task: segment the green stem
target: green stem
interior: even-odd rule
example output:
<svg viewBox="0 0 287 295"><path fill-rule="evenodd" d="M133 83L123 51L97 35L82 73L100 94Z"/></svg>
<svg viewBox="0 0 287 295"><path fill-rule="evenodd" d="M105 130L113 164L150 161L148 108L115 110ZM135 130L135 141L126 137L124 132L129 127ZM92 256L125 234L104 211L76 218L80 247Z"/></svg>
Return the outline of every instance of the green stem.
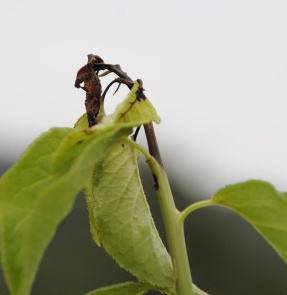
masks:
<svg viewBox="0 0 287 295"><path fill-rule="evenodd" d="M197 202L189 206L180 213L181 215L181 221L184 222L185 218L192 212L200 208L207 207L207 206L216 205L216 203L211 199L207 200L205 200Z"/></svg>
<svg viewBox="0 0 287 295"><path fill-rule="evenodd" d="M176 286L173 293L177 295L195 295L192 282L185 240L183 223L181 217L181 213L176 209L174 201L167 176L162 166L143 148L133 141L129 141L129 143L139 149L145 157L156 182L158 199L165 228L169 247L173 263Z"/></svg>

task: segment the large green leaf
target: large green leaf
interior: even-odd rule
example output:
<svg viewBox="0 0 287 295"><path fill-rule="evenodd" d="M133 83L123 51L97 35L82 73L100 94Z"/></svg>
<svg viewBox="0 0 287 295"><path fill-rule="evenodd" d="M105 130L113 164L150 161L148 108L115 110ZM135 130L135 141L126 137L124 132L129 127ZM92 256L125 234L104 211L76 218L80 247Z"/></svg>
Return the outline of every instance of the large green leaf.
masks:
<svg viewBox="0 0 287 295"><path fill-rule="evenodd" d="M155 286L171 288L174 282L171 259L158 234L151 216L140 181L135 150L131 147L124 144L115 144L101 162L96 165L93 177L84 190L89 213L92 236L97 244L102 243L108 253L123 267L132 273L141 281L146 281ZM128 128L148 123L154 120L160 122L156 112L148 100L137 100L136 95L138 84L137 82L124 102L120 104L112 115L106 117L96 126L88 131L97 133L104 129L115 128L114 125ZM85 130L78 130L80 142L90 135L84 134ZM77 122L77 128L87 123L85 116ZM74 145L67 142L61 152L63 155L66 148Z"/></svg>
<svg viewBox="0 0 287 295"><path fill-rule="evenodd" d="M57 149L66 138L72 138L77 134L70 129L54 128L42 136L32 144L20 161L3 176L0 183L1 250L3 266L9 287L12 295L24 295L29 294L39 262L46 247L52 238L58 225L71 209L76 196L92 174L94 166L106 153L110 145L126 134L126 130L117 128L102 131L99 135L77 144L77 153L73 153L75 149L69 149L65 155L70 161L64 161L58 170L53 169L52 163Z"/></svg>
<svg viewBox="0 0 287 295"><path fill-rule="evenodd" d="M238 184L225 187L214 195L213 200L216 204L225 206L235 211L251 223L273 247L285 261L287 264L287 193L280 193L275 190L273 186L266 182L253 180Z"/></svg>
<svg viewBox="0 0 287 295"><path fill-rule="evenodd" d="M17 163L1 178L0 185L1 256L7 282L11 291L11 294L20 295L28 294L44 249L54 234L55 230L55 224L67 214L71 207L72 201L63 205L61 197L55 202L43 199L41 192L52 186L55 182L52 176L52 167L51 163L57 147L64 137L71 132L71 129L65 128L53 128L35 141ZM44 202L47 202L47 208L42 208ZM56 213L51 214L51 205ZM39 220L40 214L43 217Z"/></svg>
<svg viewBox="0 0 287 295"><path fill-rule="evenodd" d="M137 165L136 153L134 149L128 145L124 144L117 144L112 147L107 155L95 168L93 177L90 182L84 190L89 210L91 229L94 239L97 243L101 242L108 253L124 268L136 276L140 281L144 281L156 286L164 288L171 288L174 283L171 259L159 236L154 224L148 207L140 180Z"/></svg>

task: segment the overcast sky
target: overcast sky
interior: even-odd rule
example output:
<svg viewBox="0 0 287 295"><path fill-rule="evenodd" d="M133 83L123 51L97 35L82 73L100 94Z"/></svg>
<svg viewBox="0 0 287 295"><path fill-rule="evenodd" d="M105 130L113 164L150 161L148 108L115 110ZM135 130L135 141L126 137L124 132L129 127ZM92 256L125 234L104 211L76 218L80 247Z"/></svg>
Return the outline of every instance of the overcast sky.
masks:
<svg viewBox="0 0 287 295"><path fill-rule="evenodd" d="M18 157L35 137L53 126L71 126L84 112L84 92L73 87L77 70L88 61L86 55L90 53L98 54L108 63L119 63L133 79L142 78L146 94L156 108L163 122L155 127L164 162L171 173L178 174L184 183L190 183L190 190L195 183L207 194L211 194L224 185L251 179L262 179L273 183L277 189L287 191L287 148L286 49L286 4L284 0L186 1L127 0L77 1L32 1L2 1L0 13L1 63L0 134L1 138L0 155ZM109 110L128 93L124 88L116 96L107 98ZM107 76L103 80L104 84L114 77Z"/></svg>

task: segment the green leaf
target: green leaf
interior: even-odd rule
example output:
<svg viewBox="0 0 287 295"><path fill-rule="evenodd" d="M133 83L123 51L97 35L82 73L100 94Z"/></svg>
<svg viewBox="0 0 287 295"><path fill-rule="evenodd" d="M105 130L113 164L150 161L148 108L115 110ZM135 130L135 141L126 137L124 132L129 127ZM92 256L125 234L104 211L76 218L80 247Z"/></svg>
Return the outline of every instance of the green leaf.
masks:
<svg viewBox="0 0 287 295"><path fill-rule="evenodd" d="M39 193L52 186L55 181L52 176L52 161L56 148L65 136L72 131L68 128L53 128L35 141L17 163L1 178L0 185L0 215L1 237L1 251L3 268L5 272L6 279L10 288L11 294L23 295L29 293L37 268L43 252L46 246L54 234L56 226L55 224L67 214L71 208L72 202L64 204L64 208L60 197L55 203L51 201L43 199L43 194ZM47 207L43 208L44 203Z"/></svg>
<svg viewBox="0 0 287 295"><path fill-rule="evenodd" d="M160 119L156 111L148 99L144 99L138 100L136 96L137 91L139 86L136 81L134 85L129 93L126 99L120 104L118 106L115 111L111 116L114 122L121 123L138 122L133 127L140 126L138 125L146 124L152 121L157 122L155 123L160 123Z"/></svg>
<svg viewBox="0 0 287 295"><path fill-rule="evenodd" d="M92 128L77 130L67 136L61 143L56 153L54 163L53 161L53 166L55 174L59 175L63 175L69 171L69 169L75 169L74 162L76 157L81 157L85 158L85 162L79 162L78 169L86 169L88 164L89 169L92 169L95 164L98 160L96 153L100 152L103 156L107 151L111 144L117 141L120 137L124 137L128 136L131 132L131 128L126 128L125 126L121 126L113 125L106 128L97 129L97 128L92 129ZM105 144L105 150L101 149L103 148L98 149L98 145L100 147Z"/></svg>
<svg viewBox="0 0 287 295"><path fill-rule="evenodd" d="M127 283L122 283L106 287L100 288L90 292L89 292L84 295L140 295L146 293L148 290L145 284L134 282L125 282Z"/></svg>
<svg viewBox="0 0 287 295"><path fill-rule="evenodd" d="M104 130L97 136L77 145L77 154L73 147L64 155L58 170L52 165L58 146L62 147L62 142L66 142L66 138L72 139L77 134L70 129L62 128L54 128L35 141L16 165L9 170L2 178L0 184L1 251L3 266L12 295L24 295L29 294L38 265L45 249L52 238L61 220L68 214L72 207L76 196L92 174L94 166L107 152L110 145L126 134L126 130L121 128Z"/></svg>
<svg viewBox="0 0 287 295"><path fill-rule="evenodd" d="M174 284L172 265L170 257L161 241L153 222L142 188L137 167L135 152L133 148L119 144L113 147L103 161L96 166L93 178L84 189L90 220L91 231L93 238L98 245L102 242L107 252L123 267L142 280L157 286L171 288ZM123 126L127 128L149 123L153 121L160 122L155 110L148 100L137 100L136 95L138 84L136 82L125 101L120 104L112 115L106 117L97 125L89 130L93 132L99 132L105 128L116 128L113 126ZM85 140L89 135L79 135L80 140ZM76 126L82 125L86 118L82 118Z"/></svg>
<svg viewBox="0 0 287 295"><path fill-rule="evenodd" d="M125 144L117 144L112 147L107 155L95 168L93 177L87 186L84 191L89 210L91 229L94 240L98 243L101 241L106 251L124 268L133 274L141 281L147 282L152 285L166 289L172 288L174 283L172 263L169 255L160 238L156 229L148 207L140 180L137 165L136 152L134 148Z"/></svg>
<svg viewBox="0 0 287 295"><path fill-rule="evenodd" d="M89 128L89 125L87 113L86 113L82 115L77 121L74 126L75 131L76 130L80 130Z"/></svg>
<svg viewBox="0 0 287 295"><path fill-rule="evenodd" d="M266 182L254 180L226 187L222 189L214 195L213 199L216 204L225 206L235 211L251 223L251 224L273 247L284 260L287 264L287 193L280 193L275 190L273 186Z"/></svg>

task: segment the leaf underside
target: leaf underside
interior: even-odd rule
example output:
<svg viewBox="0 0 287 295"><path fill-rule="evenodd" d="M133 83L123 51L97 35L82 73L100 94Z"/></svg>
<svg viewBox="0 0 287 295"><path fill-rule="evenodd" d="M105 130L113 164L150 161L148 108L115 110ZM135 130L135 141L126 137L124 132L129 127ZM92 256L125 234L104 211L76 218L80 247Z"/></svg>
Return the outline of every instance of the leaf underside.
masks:
<svg viewBox="0 0 287 295"><path fill-rule="evenodd" d="M90 216L91 232L94 238L97 243L101 242L108 253L124 268L132 273L141 281L147 282L152 285L164 288L171 288L174 283L171 259L159 236L154 224L143 190L140 180L137 165L136 153L135 149L126 144L117 144L112 147L107 155L95 168L93 177L84 190Z"/></svg>
<svg viewBox="0 0 287 295"><path fill-rule="evenodd" d="M93 176L84 189L90 220L91 231L93 238L98 245L102 243L106 251L124 268L136 276L140 281L144 281L156 286L171 288L174 283L171 259L159 236L152 219L145 197L141 183L138 170L135 149L120 142L112 146L104 159L95 166ZM114 125L118 126L133 127L153 121L160 122L155 110L147 99L138 101L135 94L139 85L135 85L124 102L120 104L112 115L106 117L90 131L94 132L101 132L105 125L107 129ZM83 117L77 124L76 128L88 123Z"/></svg>
<svg viewBox="0 0 287 295"><path fill-rule="evenodd" d="M225 206L235 211L248 221L271 245L283 259L287 264L287 193L285 192L281 193L277 192L273 186L266 182L254 180L225 187L216 193L213 198L216 204Z"/></svg>

